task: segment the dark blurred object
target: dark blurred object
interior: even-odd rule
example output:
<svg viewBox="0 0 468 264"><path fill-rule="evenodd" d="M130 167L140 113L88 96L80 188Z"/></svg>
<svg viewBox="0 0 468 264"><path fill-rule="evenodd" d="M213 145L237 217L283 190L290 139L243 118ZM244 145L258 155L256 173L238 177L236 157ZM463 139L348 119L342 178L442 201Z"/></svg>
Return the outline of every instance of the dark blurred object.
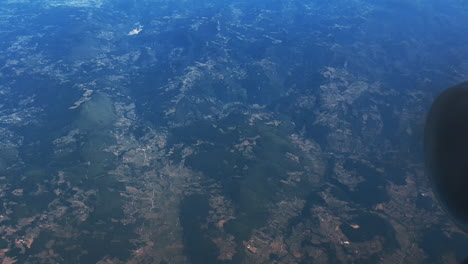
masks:
<svg viewBox="0 0 468 264"><path fill-rule="evenodd" d="M468 81L457 86L450 88L445 91L436 99L431 108L428 116L425 131L425 160L431 182L435 193L445 209L451 216L457 225L466 232L468 231Z"/></svg>

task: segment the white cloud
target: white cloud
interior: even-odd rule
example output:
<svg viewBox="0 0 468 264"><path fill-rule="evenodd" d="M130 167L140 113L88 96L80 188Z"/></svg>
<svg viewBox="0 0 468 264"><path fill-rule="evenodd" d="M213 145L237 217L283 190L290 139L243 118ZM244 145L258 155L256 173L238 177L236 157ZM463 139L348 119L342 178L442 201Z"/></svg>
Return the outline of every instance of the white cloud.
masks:
<svg viewBox="0 0 468 264"><path fill-rule="evenodd" d="M143 30L143 26L139 25L137 25L139 26L128 33L129 36L133 35L137 35L138 34Z"/></svg>

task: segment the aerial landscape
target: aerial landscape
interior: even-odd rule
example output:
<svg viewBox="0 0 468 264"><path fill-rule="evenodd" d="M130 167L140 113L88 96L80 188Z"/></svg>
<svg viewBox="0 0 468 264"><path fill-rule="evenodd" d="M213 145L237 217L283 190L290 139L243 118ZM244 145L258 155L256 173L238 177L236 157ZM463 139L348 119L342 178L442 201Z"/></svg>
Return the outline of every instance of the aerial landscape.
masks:
<svg viewBox="0 0 468 264"><path fill-rule="evenodd" d="M116 263L401 263L460 263L468 258L468 236L453 224L434 196L425 171L422 142L426 114L434 98L446 88L468 79L468 2L461 0L248 0L4 0L0 8L0 263Z"/></svg>

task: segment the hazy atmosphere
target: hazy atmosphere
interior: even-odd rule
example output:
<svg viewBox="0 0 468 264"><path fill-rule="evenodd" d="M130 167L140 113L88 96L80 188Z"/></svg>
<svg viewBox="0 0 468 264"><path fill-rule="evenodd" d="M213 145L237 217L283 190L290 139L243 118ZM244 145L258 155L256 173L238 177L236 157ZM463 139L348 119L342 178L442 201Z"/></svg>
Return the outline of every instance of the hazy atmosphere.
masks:
<svg viewBox="0 0 468 264"><path fill-rule="evenodd" d="M58 0L2 0L0 12L0 264L26 263L173 264L243 263L459 263L468 258L468 236L457 228L439 205L428 182L423 163L423 133L426 114L434 98L446 88L468 79L468 1L462 0Z"/></svg>

